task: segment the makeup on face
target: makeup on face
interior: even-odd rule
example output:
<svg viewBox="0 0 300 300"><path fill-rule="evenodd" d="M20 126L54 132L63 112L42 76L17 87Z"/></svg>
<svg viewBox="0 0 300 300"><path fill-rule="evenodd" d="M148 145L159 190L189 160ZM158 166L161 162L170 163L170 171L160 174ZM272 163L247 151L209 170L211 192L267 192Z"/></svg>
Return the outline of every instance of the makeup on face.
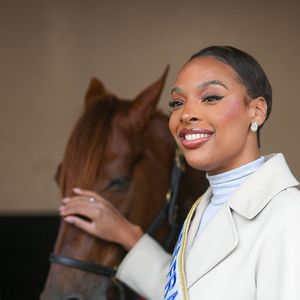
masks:
<svg viewBox="0 0 300 300"><path fill-rule="evenodd" d="M211 57L203 57L194 60L185 65L178 75L174 86L171 92L171 99L169 105L171 112L169 125L172 133L179 147L182 151L190 165L198 169L206 170L229 169L249 160L256 156L257 150L248 140L249 125L251 121L249 109L244 100L248 97L246 89L237 79L237 75L231 67Z"/></svg>
<svg viewBox="0 0 300 300"><path fill-rule="evenodd" d="M224 97L221 92L210 91L209 88L212 87L216 86L220 86L228 90L228 88L225 84L218 80L212 80L201 83L197 88L198 91L199 89L199 95L201 99L202 102L213 102L221 100ZM171 91L171 96L173 99L169 101L169 107L173 110L174 110L182 104L180 100L180 99L184 95L184 91L180 88L178 87L174 87ZM176 99L176 95L180 95L178 99Z"/></svg>

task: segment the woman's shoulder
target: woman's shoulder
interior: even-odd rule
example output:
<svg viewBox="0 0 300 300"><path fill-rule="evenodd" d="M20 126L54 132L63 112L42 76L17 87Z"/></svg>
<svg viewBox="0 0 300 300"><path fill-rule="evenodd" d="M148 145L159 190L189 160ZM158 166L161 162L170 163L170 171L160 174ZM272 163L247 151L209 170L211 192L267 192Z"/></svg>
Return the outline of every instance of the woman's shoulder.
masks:
<svg viewBox="0 0 300 300"><path fill-rule="evenodd" d="M269 207L266 207L266 211L268 211L269 218L276 220L277 224L281 224L283 226L290 226L297 223L300 227L300 190L296 187L291 187L283 190L275 196L269 204Z"/></svg>
<svg viewBox="0 0 300 300"><path fill-rule="evenodd" d="M282 204L288 204L298 206L300 206L300 190L297 188L299 187L290 187L281 191L277 196L280 200L278 201L285 202Z"/></svg>
<svg viewBox="0 0 300 300"><path fill-rule="evenodd" d="M300 192L299 187L293 187L289 188L283 191L287 194L284 196L286 196L290 199L292 200L290 201L298 201L296 202L300 201Z"/></svg>

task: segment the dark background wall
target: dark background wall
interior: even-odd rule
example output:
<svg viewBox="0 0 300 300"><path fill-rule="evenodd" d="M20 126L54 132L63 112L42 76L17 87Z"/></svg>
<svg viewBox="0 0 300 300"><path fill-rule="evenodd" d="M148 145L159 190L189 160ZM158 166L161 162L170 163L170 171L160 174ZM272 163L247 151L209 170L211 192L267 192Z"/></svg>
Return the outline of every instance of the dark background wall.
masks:
<svg viewBox="0 0 300 300"><path fill-rule="evenodd" d="M14 216L0 217L1 238L0 255L0 300L38 300L44 285L49 267L49 254L52 250L55 240L60 220L57 216L52 216L43 215L39 216Z"/></svg>

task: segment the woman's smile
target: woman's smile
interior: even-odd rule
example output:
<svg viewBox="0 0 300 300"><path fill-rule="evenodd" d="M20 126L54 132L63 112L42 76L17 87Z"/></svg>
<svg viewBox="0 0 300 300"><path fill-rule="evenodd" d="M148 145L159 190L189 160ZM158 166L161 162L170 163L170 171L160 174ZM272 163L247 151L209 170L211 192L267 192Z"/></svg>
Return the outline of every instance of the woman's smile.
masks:
<svg viewBox="0 0 300 300"><path fill-rule="evenodd" d="M202 145L208 141L209 141L213 134L213 132L209 130L205 129L200 129L193 128L191 129L181 129L178 135L180 139L183 146L184 147L188 149L192 149L200 147Z"/></svg>

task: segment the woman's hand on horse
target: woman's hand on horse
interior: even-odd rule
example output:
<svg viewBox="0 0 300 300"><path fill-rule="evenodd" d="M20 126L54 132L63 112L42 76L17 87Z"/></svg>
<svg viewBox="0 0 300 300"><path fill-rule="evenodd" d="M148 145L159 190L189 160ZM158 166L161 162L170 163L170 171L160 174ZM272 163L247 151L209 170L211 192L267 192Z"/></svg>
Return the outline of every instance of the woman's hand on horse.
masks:
<svg viewBox="0 0 300 300"><path fill-rule="evenodd" d="M143 234L142 229L138 226L130 222L108 201L93 191L83 190L75 187L74 191L77 195L76 196L63 199L63 204L60 208L60 214L66 222L71 223L85 231L93 235L105 240L121 244L125 249L129 250L136 244ZM83 217L87 218L88 220L81 218Z"/></svg>

